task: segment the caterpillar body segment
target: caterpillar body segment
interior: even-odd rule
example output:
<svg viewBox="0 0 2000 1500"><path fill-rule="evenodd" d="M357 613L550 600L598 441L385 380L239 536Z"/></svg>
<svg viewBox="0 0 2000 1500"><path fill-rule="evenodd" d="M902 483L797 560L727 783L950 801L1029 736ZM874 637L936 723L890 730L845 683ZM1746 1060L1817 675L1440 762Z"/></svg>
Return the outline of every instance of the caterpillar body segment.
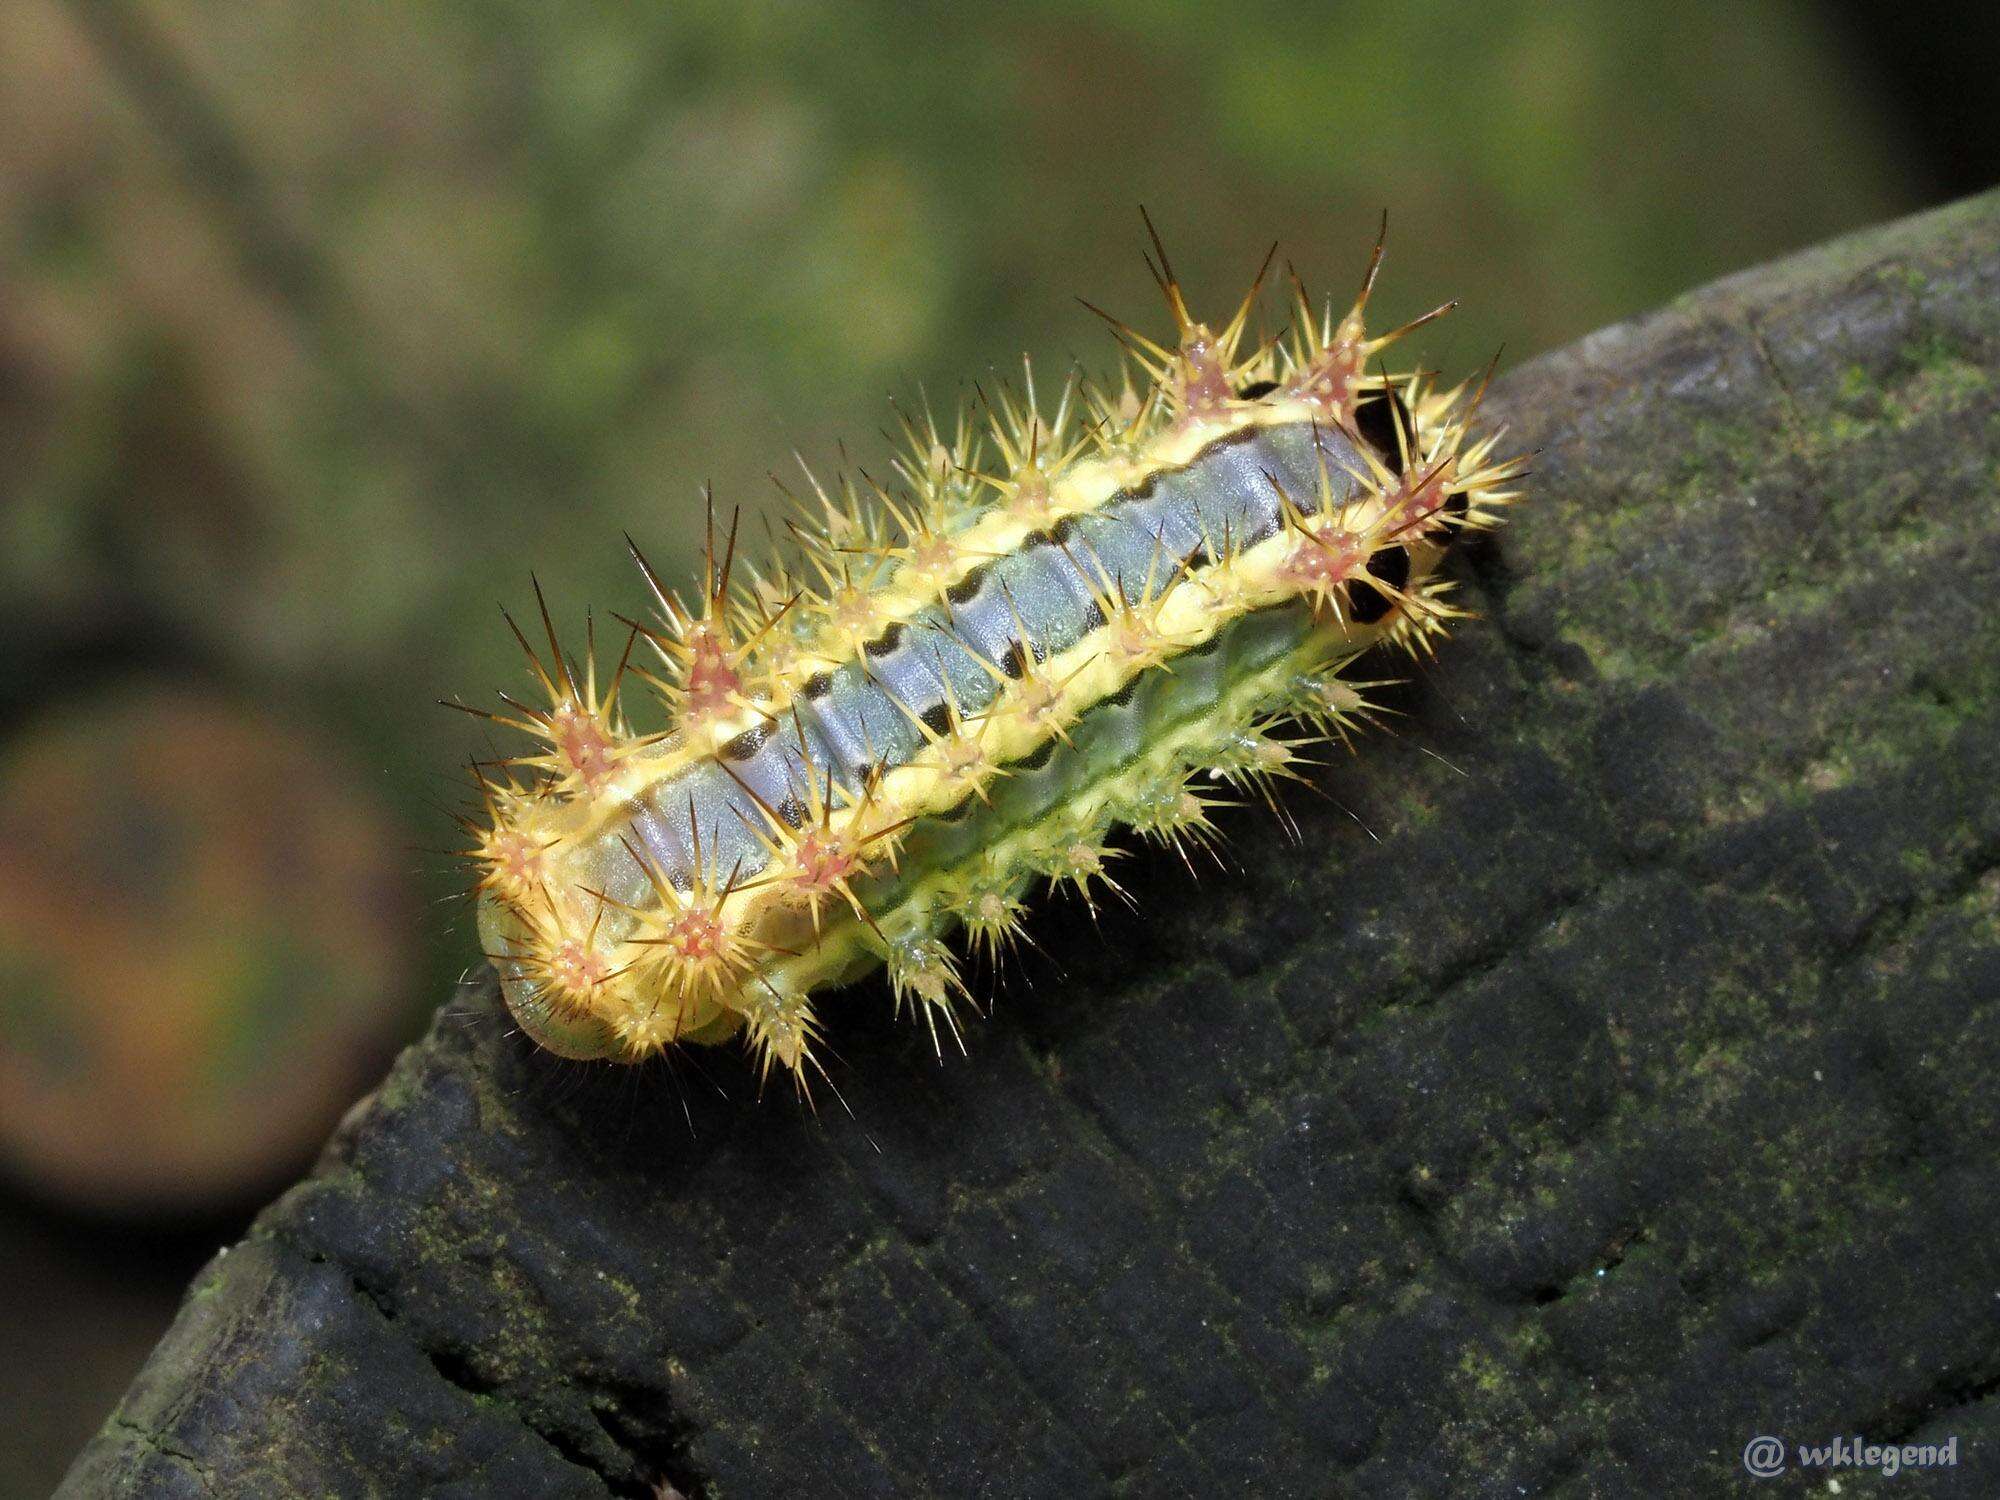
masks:
<svg viewBox="0 0 2000 1500"><path fill-rule="evenodd" d="M566 656L543 609L548 651L527 650L548 704L489 715L538 739L534 752L475 769L483 806L466 822L479 875L479 929L513 1015L538 1043L567 1057L641 1059L675 1043L746 1037L763 1061L805 1081L824 991L885 965L897 1007L915 1014L941 1050L971 999L954 933L993 957L1016 941L1032 888L1062 884L1093 900L1116 891L1114 828L1185 850L1214 841L1214 808L1295 773L1295 745L1269 731L1288 719L1337 736L1369 716L1364 684L1342 676L1350 659L1383 640L1426 651L1455 614L1437 568L1457 531L1492 524L1524 467L1472 430L1478 393L1368 370L1368 360L1402 332L1370 338L1362 323L1380 244L1359 299L1342 318L1315 312L1298 286L1292 337L1241 350L1257 288L1218 333L1190 318L1163 253L1156 269L1178 329L1171 348L1119 326L1137 369L1114 394L1068 381L1045 413L1032 387L982 398L984 425L908 418L892 484L812 481L795 554L751 570L713 520L700 603L687 607L646 568L658 618L631 622L615 671ZM623 711L632 675L651 681L674 715L666 732L634 732Z"/></svg>

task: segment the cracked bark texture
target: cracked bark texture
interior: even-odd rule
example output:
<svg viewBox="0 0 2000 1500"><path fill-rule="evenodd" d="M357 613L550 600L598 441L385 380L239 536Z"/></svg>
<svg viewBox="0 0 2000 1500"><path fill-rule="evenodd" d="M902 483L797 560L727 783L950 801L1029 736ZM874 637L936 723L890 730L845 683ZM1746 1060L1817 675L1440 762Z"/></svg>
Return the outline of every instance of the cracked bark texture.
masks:
<svg viewBox="0 0 2000 1500"><path fill-rule="evenodd" d="M1122 864L1139 906L1092 923L1052 902L1035 930L1049 950L942 1068L873 982L832 1005L833 1075L853 1113L756 1098L746 1066L720 1053L640 1072L560 1064L510 1034L486 985L469 987L340 1130L320 1165L202 1273L159 1351L66 1480L66 1496L647 1495L663 1480L689 1495L1712 1494L1746 1482L1738 1457L1750 1436L1961 1439L1956 1474L1899 1474L1898 1494L2000 1489L2000 697L2000 196L1985 197L1744 274L1508 374L1490 405L1539 456L1531 495L1501 537L1462 560L1473 622L1394 701L1405 717L1288 798L1304 843L1249 812L1233 821L1238 870L1193 882L1171 857Z"/></svg>

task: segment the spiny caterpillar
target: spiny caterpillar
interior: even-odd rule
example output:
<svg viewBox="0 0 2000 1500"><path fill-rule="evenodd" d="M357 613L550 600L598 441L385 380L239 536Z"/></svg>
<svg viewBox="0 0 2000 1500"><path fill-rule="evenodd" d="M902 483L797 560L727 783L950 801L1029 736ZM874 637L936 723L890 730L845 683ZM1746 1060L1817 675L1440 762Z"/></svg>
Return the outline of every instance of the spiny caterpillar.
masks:
<svg viewBox="0 0 2000 1500"><path fill-rule="evenodd" d="M1297 775L1299 742L1273 736L1281 720L1341 739L1372 710L1345 666L1379 640L1427 652L1457 611L1436 568L1459 530L1491 526L1525 464L1492 458L1497 436L1472 433L1480 392L1369 368L1373 355L1452 305L1373 338L1362 321L1382 258L1380 239L1351 310L1315 309L1294 273L1290 332L1244 347L1271 258L1219 331L1193 319L1156 233L1148 262L1177 326L1172 348L1110 321L1128 355L1115 392L1070 377L1045 413L1028 367L1023 390L978 397L982 419L901 415L904 442L887 485L859 473L813 490L792 551L759 568L738 561L734 523L719 543L711 501L703 589L692 605L666 589L633 545L659 618L632 622L614 672L565 654L537 587L549 657L513 628L548 704L483 715L538 739L536 753L473 765L483 811L466 819L478 874L479 930L513 1016L541 1046L568 1057L640 1060L676 1042L716 1043L739 1033L802 1088L819 1034L817 995L885 963L896 1007L922 1013L936 1047L969 996L948 931L994 960L1017 939L1031 882L1114 893L1112 826L1181 850L1212 843L1223 794ZM671 709L670 731L634 732L619 690L633 676L651 684Z"/></svg>

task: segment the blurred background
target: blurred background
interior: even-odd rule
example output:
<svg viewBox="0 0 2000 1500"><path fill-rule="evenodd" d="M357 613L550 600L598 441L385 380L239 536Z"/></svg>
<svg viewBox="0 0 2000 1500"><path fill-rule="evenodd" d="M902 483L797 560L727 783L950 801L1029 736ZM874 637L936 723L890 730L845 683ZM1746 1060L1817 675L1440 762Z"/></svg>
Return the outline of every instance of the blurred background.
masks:
<svg viewBox="0 0 2000 1500"><path fill-rule="evenodd" d="M700 484L760 514L794 448L819 465L880 458L888 395L926 388L941 406L998 365L1109 365L1110 343L1073 295L1157 327L1135 205L1150 205L1198 304L1233 303L1273 237L1314 287L1350 294L1384 208L1392 214L1384 319L1463 298L1418 352L1450 372L1520 360L1733 269L2000 179L1999 24L1990 5L1935 6L1921 29L1864 6L1676 0L1214 7L1117 0L977 7L840 0L312 5L292 0L7 0L0 28L0 1287L0 1495L45 1493L137 1368L195 1268L310 1159L331 1125L478 957L452 857L465 758L490 744L477 723L436 706L524 682L496 607L530 608L533 569L565 621L642 604L619 534L628 529L671 578L694 566Z"/></svg>

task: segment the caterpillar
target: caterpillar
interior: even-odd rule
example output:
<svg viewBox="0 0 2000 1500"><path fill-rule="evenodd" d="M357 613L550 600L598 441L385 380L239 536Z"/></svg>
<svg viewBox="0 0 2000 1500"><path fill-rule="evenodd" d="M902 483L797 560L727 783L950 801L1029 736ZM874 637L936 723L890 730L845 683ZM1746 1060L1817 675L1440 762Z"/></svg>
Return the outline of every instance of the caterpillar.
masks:
<svg viewBox="0 0 2000 1500"><path fill-rule="evenodd" d="M886 965L895 1010L921 1016L939 1053L972 998L951 933L995 961L1018 939L1033 883L1115 895L1113 827L1182 852L1216 843L1218 806L1299 774L1301 738L1273 733L1284 722L1342 741L1377 711L1347 665L1377 642L1428 653L1459 611L1437 568L1457 535L1494 525L1527 468L1474 426L1484 381L1441 389L1426 372L1387 373L1377 355L1454 304L1372 337L1364 319L1384 254L1379 236L1355 301L1339 318L1290 272L1289 326L1270 339L1249 337L1276 246L1227 323L1197 321L1150 220L1150 269L1175 324L1165 345L1102 313L1125 351L1116 388L1070 374L1045 409L1032 370L941 423L929 408L897 412L902 436L885 483L859 470L824 483L809 473L789 544L762 566L744 562L709 499L702 585L690 600L667 588L627 535L655 613L629 620L615 669L600 673L593 630L579 657L566 652L536 583L546 655L508 618L544 700L470 711L533 739L531 753L472 763L479 806L466 816L482 943L514 1019L537 1044L567 1058L641 1060L675 1044L747 1039L764 1078L782 1067L803 1091L816 1071L822 992ZM620 689L636 679L667 704L669 729L634 730Z"/></svg>

